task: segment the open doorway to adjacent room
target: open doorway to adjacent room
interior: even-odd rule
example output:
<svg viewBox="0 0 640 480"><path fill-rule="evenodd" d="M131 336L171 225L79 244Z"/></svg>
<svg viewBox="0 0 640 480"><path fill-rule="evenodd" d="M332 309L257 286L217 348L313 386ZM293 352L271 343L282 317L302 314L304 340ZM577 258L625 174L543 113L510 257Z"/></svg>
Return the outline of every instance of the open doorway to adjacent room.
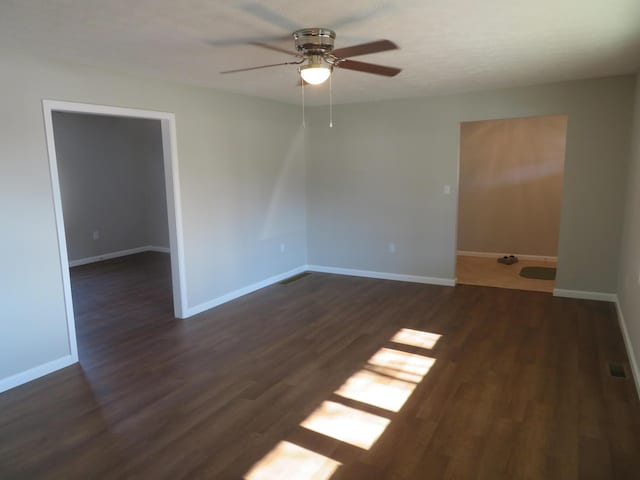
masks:
<svg viewBox="0 0 640 480"><path fill-rule="evenodd" d="M173 114L60 102L45 102L44 108L62 272L64 282L70 342L74 357L90 365L102 363L113 342L121 343L152 325L156 326L184 316L185 300L178 187L174 119Z"/></svg>
<svg viewBox="0 0 640 480"><path fill-rule="evenodd" d="M552 292L555 287L567 126L567 115L555 115L467 122L461 123L460 138L460 164L456 274L458 283L547 292Z"/></svg>

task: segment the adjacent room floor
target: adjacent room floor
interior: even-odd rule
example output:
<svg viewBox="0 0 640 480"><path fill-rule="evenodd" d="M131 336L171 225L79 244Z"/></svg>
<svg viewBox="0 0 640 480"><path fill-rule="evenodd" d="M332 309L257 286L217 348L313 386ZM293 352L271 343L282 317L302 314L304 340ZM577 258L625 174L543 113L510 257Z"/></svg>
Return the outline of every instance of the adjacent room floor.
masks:
<svg viewBox="0 0 640 480"><path fill-rule="evenodd" d="M528 260L520 259L517 263L510 265L498 263L496 258L492 258L458 255L456 269L457 283L468 285L490 286L494 287L543 292L552 292L555 287L555 280L544 280L527 278L520 276L521 268L529 266L535 266L556 268L556 261Z"/></svg>
<svg viewBox="0 0 640 480"><path fill-rule="evenodd" d="M72 278L81 363L0 395L0 478L122 478L417 479L535 479L636 478L640 467L640 407L632 380L610 376L609 363L620 364L629 376L630 372L613 304L558 298L542 293L461 285L454 288L314 273L286 285L273 285L185 321L173 320L168 256L148 253L73 269Z"/></svg>

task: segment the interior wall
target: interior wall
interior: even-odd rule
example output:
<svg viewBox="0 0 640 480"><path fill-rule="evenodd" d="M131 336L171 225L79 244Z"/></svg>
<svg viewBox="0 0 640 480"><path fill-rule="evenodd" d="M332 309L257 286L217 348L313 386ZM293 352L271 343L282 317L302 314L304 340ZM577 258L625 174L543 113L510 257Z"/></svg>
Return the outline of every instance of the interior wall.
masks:
<svg viewBox="0 0 640 480"><path fill-rule="evenodd" d="M616 289L624 194L620 186L625 183L634 87L634 76L616 77L437 97L334 106L334 128L328 128L327 107L313 108L308 120L310 157L307 176L309 264L454 279L456 249L457 189L460 122L481 120L563 114L568 116L566 153L561 215L557 288L582 291L614 293ZM451 186L451 194L444 193L446 185Z"/></svg>
<svg viewBox="0 0 640 480"><path fill-rule="evenodd" d="M162 134L160 121L119 117L59 112L53 112L53 125L69 262L144 246L169 247L168 224L163 158ZM98 239L93 238L94 232L98 232Z"/></svg>
<svg viewBox="0 0 640 480"><path fill-rule="evenodd" d="M11 376L68 356L70 352L43 117L42 98L170 112L175 113L184 234L185 270L188 307L193 307L306 263L305 172L304 139L298 107L254 98L164 82L23 55L0 46L4 69L0 79L0 110L9 113L0 117L0 215L2 219L0 287L3 320L0 324L0 383Z"/></svg>
<svg viewBox="0 0 640 480"><path fill-rule="evenodd" d="M336 106L333 129L328 128L326 108L310 109L306 132L301 127L298 107L259 99L142 78L23 55L0 47L4 68L0 80L0 109L11 114L0 117L0 210L2 219L0 293L5 321L0 322L0 383L15 374L64 358L70 353L41 101L52 99L173 112L176 116L188 304L190 308L305 263L451 278L455 266L459 123L466 121L539 115L569 114L560 236L558 288L607 292L615 291L625 182L635 78L619 77L442 97ZM442 192L444 184L454 187L449 195ZM387 247L391 241L398 247L394 253Z"/></svg>
<svg viewBox="0 0 640 480"><path fill-rule="evenodd" d="M636 89L634 115L634 121L632 131L632 149L626 185L627 189L626 203L619 269L618 297L632 351L628 353L635 360L636 370L634 374L638 375L637 367L640 363L640 74ZM636 385L640 385L640 378L636 377Z"/></svg>
<svg viewBox="0 0 640 480"><path fill-rule="evenodd" d="M558 115L466 122L461 124L458 224L458 250L484 253L534 255L553 257L557 256L560 220L567 123L567 116Z"/></svg>

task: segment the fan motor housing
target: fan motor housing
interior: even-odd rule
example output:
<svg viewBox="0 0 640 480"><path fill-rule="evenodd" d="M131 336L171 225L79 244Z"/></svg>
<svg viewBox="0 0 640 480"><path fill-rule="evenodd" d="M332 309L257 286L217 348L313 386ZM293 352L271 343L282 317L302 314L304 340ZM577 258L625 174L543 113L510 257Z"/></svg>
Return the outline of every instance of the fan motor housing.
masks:
<svg viewBox="0 0 640 480"><path fill-rule="evenodd" d="M292 35L294 39L297 51L298 51L306 55L322 55L328 53L334 49L334 42L336 35L334 31L326 28L306 28L295 31Z"/></svg>

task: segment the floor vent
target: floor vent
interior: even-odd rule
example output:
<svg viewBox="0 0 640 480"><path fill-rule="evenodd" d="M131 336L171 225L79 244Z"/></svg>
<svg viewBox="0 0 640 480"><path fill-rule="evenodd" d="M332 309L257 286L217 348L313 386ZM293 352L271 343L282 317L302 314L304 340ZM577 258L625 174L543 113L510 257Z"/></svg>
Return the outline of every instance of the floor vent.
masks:
<svg viewBox="0 0 640 480"><path fill-rule="evenodd" d="M626 378L626 374L625 370L623 366L619 364L609 364L609 371L611 376L619 378Z"/></svg>
<svg viewBox="0 0 640 480"><path fill-rule="evenodd" d="M304 272L291 277L290 277L279 282L282 285L286 285L296 281L307 276L311 274L311 272Z"/></svg>

